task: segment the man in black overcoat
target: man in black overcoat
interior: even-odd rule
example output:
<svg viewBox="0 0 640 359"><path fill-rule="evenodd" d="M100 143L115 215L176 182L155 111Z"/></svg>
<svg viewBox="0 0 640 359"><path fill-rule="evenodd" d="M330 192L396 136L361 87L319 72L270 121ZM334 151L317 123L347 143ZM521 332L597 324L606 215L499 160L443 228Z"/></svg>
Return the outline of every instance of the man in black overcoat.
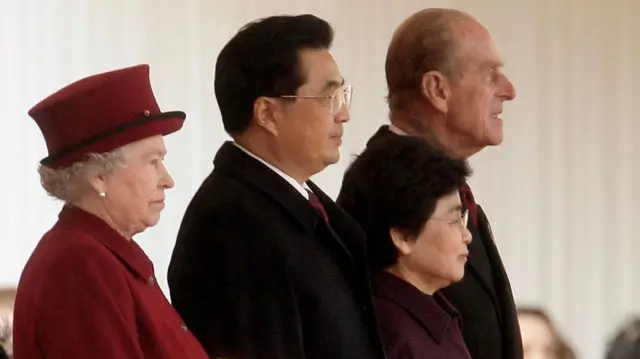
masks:
<svg viewBox="0 0 640 359"><path fill-rule="evenodd" d="M357 224L309 179L338 160L344 124L348 122L351 88L344 80L330 52L333 32L329 24L312 15L270 17L251 23L241 29L225 46L218 57L215 74L215 92L225 129L234 140L223 144L214 158L214 169L201 186L189 205L181 225L169 267L168 278L172 303L212 358L261 359L383 359L384 355L372 310L370 288L365 259L364 234Z"/></svg>
<svg viewBox="0 0 640 359"><path fill-rule="evenodd" d="M501 117L504 102L513 100L516 95L514 86L502 71L502 63L490 33L486 28L471 16L458 10L442 9L426 9L416 13L404 21L395 32L388 49L386 63L386 74L391 125L382 126L368 143L390 136L407 135L425 137L457 158L468 158L486 147L500 144L503 139L503 121ZM441 291L462 315L463 336L473 359L522 359L523 355L521 339L511 287L501 259L485 211L475 203L469 185L464 185L460 190L462 198L469 210L468 228L474 237L469 246L470 253L464 280ZM340 205L343 199L339 195L337 201Z"/></svg>

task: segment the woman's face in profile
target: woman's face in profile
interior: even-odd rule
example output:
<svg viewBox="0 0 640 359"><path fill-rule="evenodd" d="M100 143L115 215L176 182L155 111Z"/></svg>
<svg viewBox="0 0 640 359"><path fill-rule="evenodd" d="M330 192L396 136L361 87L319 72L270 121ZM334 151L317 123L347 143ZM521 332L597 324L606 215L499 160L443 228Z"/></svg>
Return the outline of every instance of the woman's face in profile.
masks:
<svg viewBox="0 0 640 359"><path fill-rule="evenodd" d="M127 146L125 154L127 165L113 172L106 180L106 195L103 201L106 210L123 233L134 234L144 231L148 227L154 226L160 218L160 213L164 207L165 190L173 187L174 183L163 163L163 159L166 152L162 136L154 136L133 143Z"/></svg>
<svg viewBox="0 0 640 359"><path fill-rule="evenodd" d="M524 359L558 359L556 353L557 353L556 342L554 335L546 322L541 318L537 316L529 314L522 314L518 316L523 343L524 355Z"/></svg>

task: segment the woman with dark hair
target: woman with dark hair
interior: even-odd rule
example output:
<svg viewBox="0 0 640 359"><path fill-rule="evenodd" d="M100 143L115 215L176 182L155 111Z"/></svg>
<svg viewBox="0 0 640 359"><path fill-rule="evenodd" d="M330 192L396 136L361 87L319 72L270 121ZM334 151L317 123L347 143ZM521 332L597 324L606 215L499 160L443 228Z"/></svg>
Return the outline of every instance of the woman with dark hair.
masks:
<svg viewBox="0 0 640 359"><path fill-rule="evenodd" d="M555 325L546 311L540 308L532 307L519 307L517 312L523 341L524 359L576 359L577 357L574 351Z"/></svg>
<svg viewBox="0 0 640 359"><path fill-rule="evenodd" d="M467 227L467 212L462 203L458 190L464 184L471 171L465 161L451 158L421 138L405 136L393 136L372 143L351 165L345 174L338 202L362 227L367 235L368 264L371 271L375 310L388 359L426 359L433 358L472 359L462 336L462 319L458 311L439 290L463 279L471 235Z"/></svg>

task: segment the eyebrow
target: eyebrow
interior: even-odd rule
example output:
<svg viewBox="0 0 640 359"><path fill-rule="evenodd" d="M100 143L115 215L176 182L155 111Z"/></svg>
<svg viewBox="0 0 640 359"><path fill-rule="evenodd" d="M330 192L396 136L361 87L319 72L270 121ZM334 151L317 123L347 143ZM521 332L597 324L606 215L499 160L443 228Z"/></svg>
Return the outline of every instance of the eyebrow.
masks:
<svg viewBox="0 0 640 359"><path fill-rule="evenodd" d="M326 82L321 92L324 92L335 89L339 87L342 87L345 83L345 79L343 78L342 77L341 81L330 80Z"/></svg>
<svg viewBox="0 0 640 359"><path fill-rule="evenodd" d="M502 60L490 60L485 63L485 66L488 68L500 68L505 66L505 62Z"/></svg>
<svg viewBox="0 0 640 359"><path fill-rule="evenodd" d="M162 149L153 149L144 154L145 159L146 158L154 156L158 156L162 157L166 156L167 152L166 150Z"/></svg>
<svg viewBox="0 0 640 359"><path fill-rule="evenodd" d="M452 213L458 213L456 212L463 213L465 209L465 208L463 205L459 204L459 205L457 204L450 208L448 212L449 214Z"/></svg>

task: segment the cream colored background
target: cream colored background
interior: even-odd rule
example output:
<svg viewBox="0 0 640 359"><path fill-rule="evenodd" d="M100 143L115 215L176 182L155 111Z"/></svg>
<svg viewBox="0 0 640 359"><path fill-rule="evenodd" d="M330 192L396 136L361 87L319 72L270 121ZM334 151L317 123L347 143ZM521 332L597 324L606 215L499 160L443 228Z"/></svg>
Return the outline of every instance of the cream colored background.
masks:
<svg viewBox="0 0 640 359"><path fill-rule="evenodd" d="M164 278L175 236L185 205L210 169L214 152L225 138L213 95L212 76L216 53L241 25L255 18L274 14L311 12L332 22L336 28L335 54L343 73L356 87L351 121L348 125L342 161L315 178L331 196L338 192L342 174L352 155L360 151L366 139L386 120L384 66L385 50L395 25L414 11L429 6L456 7L473 13L492 30L507 62L506 70L520 91L517 100L506 106L506 141L501 147L488 149L472 160L476 173L472 181L477 199L488 211L518 302L546 305L586 359L602 358L604 339L626 314L640 310L638 279L640 248L635 229L640 192L635 185L638 175L635 158L640 150L635 140L640 130L638 118L640 94L640 25L631 24L640 14L640 2L619 0L470 0L448 1L403 0L389 1L355 0L296 1L130 0L91 1L73 0L4 0L0 6L0 102L3 113L0 149L3 170L0 179L0 229L0 286L16 285L23 265L42 234L54 223L60 204L46 197L39 187L35 166L47 152L39 130L26 114L30 106L68 82L96 72L144 62L151 63L153 83L162 109L183 109L189 114L184 130L167 140L170 153L167 162L178 184L168 195L168 205L160 225L137 237L155 263L159 278Z"/></svg>

